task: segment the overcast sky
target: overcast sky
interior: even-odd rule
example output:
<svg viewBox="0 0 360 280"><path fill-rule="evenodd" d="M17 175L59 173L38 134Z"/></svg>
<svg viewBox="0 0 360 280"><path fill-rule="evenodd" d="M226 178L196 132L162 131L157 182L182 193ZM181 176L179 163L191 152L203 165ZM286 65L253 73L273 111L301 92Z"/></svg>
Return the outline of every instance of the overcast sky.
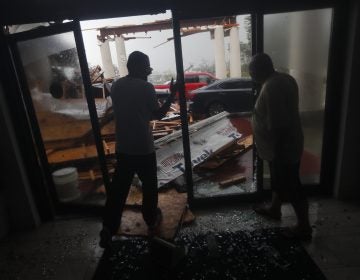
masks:
<svg viewBox="0 0 360 280"><path fill-rule="evenodd" d="M172 30L165 30L145 33L130 34L126 36L147 37L151 37L151 39L139 38L125 41L127 56L133 51L138 50L143 52L149 55L151 64L155 73L162 73L166 71L176 72L174 49L174 44L173 40L170 41L157 47L156 46L167 41L167 39L173 37ZM92 65L102 65L101 61L100 50L98 45L97 36L99 33L96 28L111 26L118 26L130 24L142 24L146 22L152 22L156 20L167 19L171 18L171 11L166 13L154 15L138 16L118 18L113 18L100 20L82 21L80 26L83 30L83 36L88 62ZM210 64L214 64L214 56L213 43L208 32L204 32L181 38L182 42L184 69L192 65L196 66L205 61ZM244 16L237 16L237 21L239 24L239 37L241 42L247 42L246 33L244 29L243 20ZM114 65L116 63L116 54L114 42L110 42L111 51ZM225 39L225 46L226 58L228 55L228 47L229 41L227 37Z"/></svg>

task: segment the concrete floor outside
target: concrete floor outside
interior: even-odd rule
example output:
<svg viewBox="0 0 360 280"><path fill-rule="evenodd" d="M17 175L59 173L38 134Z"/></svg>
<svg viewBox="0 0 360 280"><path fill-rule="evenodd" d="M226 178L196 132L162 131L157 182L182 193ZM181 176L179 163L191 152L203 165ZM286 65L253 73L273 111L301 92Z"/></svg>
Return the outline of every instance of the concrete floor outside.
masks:
<svg viewBox="0 0 360 280"><path fill-rule="evenodd" d="M11 279L91 279L104 250L98 246L98 233L101 227L100 217L58 217L56 221L42 225L38 228L28 232L18 233L0 241L0 278L4 280ZM314 230L313 242L302 244L329 280L360 279L360 204L353 202L343 202L330 198L310 198L310 217ZM281 222L270 222L256 215L251 209L251 204L239 204L238 208L234 206L209 210L201 210L193 211L197 218L193 224L182 229L184 232L189 231L197 233L204 233L210 231L222 231L253 230L266 227L288 226L294 223L295 219L292 208L287 203L283 207L283 218Z"/></svg>

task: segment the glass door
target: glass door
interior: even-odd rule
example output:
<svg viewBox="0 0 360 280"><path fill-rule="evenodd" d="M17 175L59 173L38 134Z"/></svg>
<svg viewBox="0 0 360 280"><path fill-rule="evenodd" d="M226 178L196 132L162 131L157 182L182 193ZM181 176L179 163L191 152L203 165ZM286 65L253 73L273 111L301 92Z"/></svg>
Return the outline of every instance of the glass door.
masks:
<svg viewBox="0 0 360 280"><path fill-rule="evenodd" d="M263 36L264 52L270 55L273 60L276 70L287 73L295 78L299 87L299 106L304 133L305 145L301 163L300 173L303 184L313 184L318 185L320 181L321 162L323 141L324 118L327 82L328 61L333 10L329 9L322 9L271 14L264 15L263 24L264 38ZM266 164L264 167L264 187L269 186L269 172Z"/></svg>
<svg viewBox="0 0 360 280"><path fill-rule="evenodd" d="M105 95L107 99L111 99L110 94L112 83L128 74L127 63L129 55L135 51L140 51L149 56L152 73L148 76L148 80L154 87L159 106L165 102L169 95L170 80L176 78L174 47L167 39L172 36L172 19L170 10L166 12L152 15L144 15L85 21L81 22L82 31L86 53L89 62L92 85L92 89L97 96ZM173 103L166 114L161 120L155 119L150 121L150 129L153 135L158 166L157 174L158 178L159 201L162 201L163 197L170 197L174 200L174 195L185 191L175 189L173 182L180 175L171 168L174 160L181 160L180 154L184 154L181 143L181 128L180 111L178 103ZM114 174L116 162L115 155L115 118L110 118L108 122L101 123L101 137L105 148L106 158L110 179ZM131 185L126 205L137 206L142 205L142 183L136 174ZM180 139L180 144L175 147L169 144L170 139ZM99 192L105 194L103 187ZM137 107L135 103L133 107L135 111ZM145 100L135 100L140 103ZM132 92L127 92L123 94L132 94Z"/></svg>
<svg viewBox="0 0 360 280"><path fill-rule="evenodd" d="M105 196L102 200L94 199L101 188L105 188L108 183L107 167L105 161L105 154L108 149L114 149L108 146L105 151L100 134L99 124L107 121L108 115L109 100L105 98L95 98L91 92L89 72L82 40L79 22L74 21L46 27L41 27L20 33L10 34L9 37L21 87L23 98L32 128L33 135L37 148L37 152L47 177L50 190L55 200L61 203L80 204L90 204L95 201L99 204L103 204Z"/></svg>
<svg viewBox="0 0 360 280"><path fill-rule="evenodd" d="M254 98L252 82L249 76L248 67L252 52L252 24L251 15L231 15L226 16L202 18L188 18L179 20L179 28L181 40L182 60L184 71L184 97L186 102L187 116L189 128L189 140L193 188L193 197L200 200L204 199L226 197L255 193L257 191L254 179L253 140L250 120L254 102ZM177 180L178 185L185 184L185 180Z"/></svg>

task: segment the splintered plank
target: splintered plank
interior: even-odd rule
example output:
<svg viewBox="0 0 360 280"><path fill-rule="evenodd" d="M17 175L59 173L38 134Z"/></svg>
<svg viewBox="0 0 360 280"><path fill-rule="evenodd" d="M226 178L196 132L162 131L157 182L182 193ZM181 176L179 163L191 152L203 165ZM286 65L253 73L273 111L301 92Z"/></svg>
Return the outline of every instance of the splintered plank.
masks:
<svg viewBox="0 0 360 280"><path fill-rule="evenodd" d="M231 143L231 145L225 146L217 153L199 166L199 168L208 169L215 169L219 167L224 164L228 160L244 153L250 148L252 147L253 143L253 139L252 135L248 136L240 139L235 142Z"/></svg>
<svg viewBox="0 0 360 280"><path fill-rule="evenodd" d="M94 181L102 178L102 175L100 171L95 171L91 169L88 171L86 171L78 172L79 180L85 180Z"/></svg>
<svg viewBox="0 0 360 280"><path fill-rule="evenodd" d="M180 120L178 121L156 121L156 124L159 125L178 125L180 124Z"/></svg>
<svg viewBox="0 0 360 280"><path fill-rule="evenodd" d="M48 161L53 164L60 163L92 159L97 159L98 156L95 144L90 146L85 146L73 148L54 151L53 152L48 154ZM115 142L108 142L104 150L105 154L115 154Z"/></svg>
<svg viewBox="0 0 360 280"><path fill-rule="evenodd" d="M224 188L238 183L242 183L246 181L246 177L242 175L236 175L238 176L233 176L233 177L219 182L219 186L220 188Z"/></svg>
<svg viewBox="0 0 360 280"><path fill-rule="evenodd" d="M239 145L244 145L245 150L246 149L252 146L253 144L253 135L249 135L249 136L239 139L237 143Z"/></svg>

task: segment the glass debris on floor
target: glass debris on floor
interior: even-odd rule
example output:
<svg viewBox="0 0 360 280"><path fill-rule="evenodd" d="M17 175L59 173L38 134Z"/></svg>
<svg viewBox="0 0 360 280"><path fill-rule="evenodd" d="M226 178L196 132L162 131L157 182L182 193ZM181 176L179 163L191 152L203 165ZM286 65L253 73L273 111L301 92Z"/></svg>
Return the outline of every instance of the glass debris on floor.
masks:
<svg viewBox="0 0 360 280"><path fill-rule="evenodd" d="M242 231L232 232L228 231L215 233L207 233L198 235L192 234L182 234L173 242L173 247L186 248L186 254L175 266L171 267L171 254L160 263L154 256L158 253L152 251L147 240L138 238L117 242L111 251L105 252L96 271L94 279L152 279L148 277L155 279L190 279L194 280L203 279L311 279L325 279L320 270L299 243L283 236L281 228L255 230L250 232Z"/></svg>

